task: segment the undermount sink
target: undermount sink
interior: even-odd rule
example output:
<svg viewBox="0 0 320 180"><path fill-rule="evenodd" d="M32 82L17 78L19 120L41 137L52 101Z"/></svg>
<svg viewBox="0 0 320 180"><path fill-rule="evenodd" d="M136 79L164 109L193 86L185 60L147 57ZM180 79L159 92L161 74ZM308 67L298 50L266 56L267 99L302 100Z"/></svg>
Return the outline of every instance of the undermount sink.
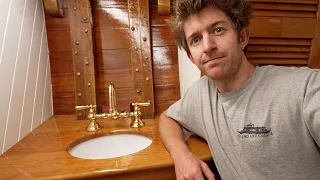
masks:
<svg viewBox="0 0 320 180"><path fill-rule="evenodd" d="M70 155L80 158L85 159L105 159L119 157L135 153L140 151L146 148L151 145L152 139L148 137L138 134L110 134L112 135L107 135L95 137L89 139L76 144L70 147L68 151Z"/></svg>

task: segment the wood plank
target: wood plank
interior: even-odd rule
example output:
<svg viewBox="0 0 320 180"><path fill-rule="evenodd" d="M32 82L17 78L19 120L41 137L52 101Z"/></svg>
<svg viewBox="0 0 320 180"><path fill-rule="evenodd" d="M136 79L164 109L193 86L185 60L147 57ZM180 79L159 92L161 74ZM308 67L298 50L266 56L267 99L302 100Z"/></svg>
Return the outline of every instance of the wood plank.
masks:
<svg viewBox="0 0 320 180"><path fill-rule="evenodd" d="M67 73L72 74L74 73L73 67L72 52L60 52L54 53L54 52L49 54L50 60L51 74L63 74Z"/></svg>
<svg viewBox="0 0 320 180"><path fill-rule="evenodd" d="M257 37L280 38L313 38L315 31L316 18L298 18L276 17L254 17L251 22L249 28L251 32L251 37Z"/></svg>
<svg viewBox="0 0 320 180"><path fill-rule="evenodd" d="M160 85L171 84L175 84L179 83L179 67L176 63L176 65L157 66L155 66L153 70L154 74L154 85Z"/></svg>
<svg viewBox="0 0 320 180"><path fill-rule="evenodd" d="M152 46L154 47L161 46L165 46L176 45L174 35L169 28L170 27L164 27L158 26L160 27L151 27L152 41Z"/></svg>
<svg viewBox="0 0 320 180"><path fill-rule="evenodd" d="M54 115L72 115L76 114L75 107L76 106L75 93L73 92L69 93L53 93L53 103Z"/></svg>
<svg viewBox="0 0 320 180"><path fill-rule="evenodd" d="M53 74L51 75L52 87L52 92L54 93L58 93L75 92L76 88L75 83L74 74Z"/></svg>
<svg viewBox="0 0 320 180"><path fill-rule="evenodd" d="M247 57L248 58L285 58L285 59L289 58L296 59L308 59L309 57L309 53L303 53L285 52L248 52Z"/></svg>
<svg viewBox="0 0 320 180"><path fill-rule="evenodd" d="M319 8L317 15L318 18L317 19L315 31L314 37L312 41L311 51L310 55L309 64L309 66L307 67L314 68L320 69L320 32L320 5Z"/></svg>
<svg viewBox="0 0 320 180"><path fill-rule="evenodd" d="M133 83L132 72L131 68L127 68L125 69L106 70L105 70L98 73L98 89L100 90L104 89L108 89L110 83L113 82L116 89L123 88L131 88L133 87Z"/></svg>
<svg viewBox="0 0 320 180"><path fill-rule="evenodd" d="M159 85L155 85L155 103L158 104L164 103L170 101L176 101L180 99L180 85L178 82L177 84Z"/></svg>
<svg viewBox="0 0 320 180"><path fill-rule="evenodd" d="M155 107L156 114L160 114L166 110L173 104L177 101L167 101L163 103L157 103Z"/></svg>
<svg viewBox="0 0 320 180"><path fill-rule="evenodd" d="M128 49L110 49L112 50L108 50L96 51L97 67L99 72L103 71L104 70L123 69L131 68L131 63L130 50Z"/></svg>
<svg viewBox="0 0 320 180"><path fill-rule="evenodd" d="M46 30L49 31L56 30L60 30L69 31L69 18L67 9L63 9L64 17L62 18L58 18L47 16L45 16L46 26Z"/></svg>
<svg viewBox="0 0 320 180"><path fill-rule="evenodd" d="M317 5L307 4L302 5L300 4L288 4L274 3L270 1L268 2L270 3L255 3L257 2L252 3L252 8L255 10L271 10L288 11L308 11L317 12L318 8L317 9Z"/></svg>
<svg viewBox="0 0 320 180"><path fill-rule="evenodd" d="M178 51L177 46L167 46L163 47L153 47L153 64L154 68L156 66L170 65L174 65L178 64Z"/></svg>
<svg viewBox="0 0 320 180"><path fill-rule="evenodd" d="M267 52L310 52L310 46L285 46L267 45L248 45L248 51L250 52L254 51Z"/></svg>
<svg viewBox="0 0 320 180"><path fill-rule="evenodd" d="M128 28L124 28L122 29L95 29L95 37L96 43L95 41L96 49L96 50L113 49L126 49L130 48L130 43L129 38L130 40L129 32Z"/></svg>
<svg viewBox="0 0 320 180"><path fill-rule="evenodd" d="M282 38L284 39L278 38L260 38L250 37L249 44L250 45L284 45L290 45L307 46L311 46L311 39L297 39L291 38L293 39L288 39Z"/></svg>
<svg viewBox="0 0 320 180"><path fill-rule="evenodd" d="M152 18L150 19L150 23L152 27L159 26L168 26L168 23L166 21L170 16L159 15L158 10L158 6L156 5L151 5L150 8L150 15Z"/></svg>
<svg viewBox="0 0 320 180"><path fill-rule="evenodd" d="M95 8L111 7L113 7L117 5L126 5L128 4L127 0L111 0L113 1L107 0L95 0L93 1L92 2L92 7Z"/></svg>
<svg viewBox="0 0 320 180"><path fill-rule="evenodd" d="M70 31L66 30L61 31L59 30L60 31L53 30L55 31L48 30L47 33L48 42L48 46L50 53L53 52L68 52L72 51L71 44Z"/></svg>
<svg viewBox="0 0 320 180"><path fill-rule="evenodd" d="M262 16L263 17L288 17L292 18L296 17L301 18L316 18L316 13L314 12L309 12L287 11L279 11L261 10L254 10L253 12L253 16L256 17Z"/></svg>
<svg viewBox="0 0 320 180"><path fill-rule="evenodd" d="M122 7L118 7L98 8L93 8L93 16L94 28L100 28L98 29L109 28L127 28L129 27L128 12L127 6L120 6Z"/></svg>
<svg viewBox="0 0 320 180"><path fill-rule="evenodd" d="M133 88L120 88L116 89L116 100L117 110L121 112L125 111L130 112L131 109L130 104L135 101L134 100ZM103 89L105 90L100 90L98 91L99 95L99 103L102 107L102 111L105 112L109 112L109 95L108 97L109 90L107 89Z"/></svg>

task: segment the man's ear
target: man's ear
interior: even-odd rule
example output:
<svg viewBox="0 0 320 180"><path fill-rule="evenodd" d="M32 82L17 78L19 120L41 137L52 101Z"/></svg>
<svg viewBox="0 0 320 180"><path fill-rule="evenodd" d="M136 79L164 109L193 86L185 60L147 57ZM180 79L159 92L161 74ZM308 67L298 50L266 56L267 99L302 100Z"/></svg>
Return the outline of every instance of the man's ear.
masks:
<svg viewBox="0 0 320 180"><path fill-rule="evenodd" d="M193 64L195 64L195 62L191 54L187 53L188 57Z"/></svg>
<svg viewBox="0 0 320 180"><path fill-rule="evenodd" d="M249 39L250 33L248 27L243 28L240 32L240 42L242 50L247 46Z"/></svg>

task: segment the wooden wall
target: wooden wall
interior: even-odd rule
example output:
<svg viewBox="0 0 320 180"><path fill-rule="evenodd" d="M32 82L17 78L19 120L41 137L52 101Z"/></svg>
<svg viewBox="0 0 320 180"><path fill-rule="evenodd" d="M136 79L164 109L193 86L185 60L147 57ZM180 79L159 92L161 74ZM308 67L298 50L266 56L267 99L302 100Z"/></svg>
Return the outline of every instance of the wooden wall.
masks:
<svg viewBox="0 0 320 180"><path fill-rule="evenodd" d="M248 58L253 64L263 65L270 64L292 66L309 66L315 68L320 68L319 57L319 48L313 39L318 34L316 28L317 22L319 30L319 17L317 20L318 0L251 0L254 10L254 17L250 25L251 37L248 48L249 49ZM132 67L130 59L130 35L128 11L128 0L92 0L92 8L95 43L95 59L97 63L98 81L96 85L99 97L98 102L102 107L104 111L108 111L108 86L110 82L114 82L116 89L118 110L129 110L129 103L134 100L133 88ZM180 98L180 92L177 48L172 34L165 21L170 16L159 16L158 11L157 0L149 0L150 27L151 31L154 91L155 111L159 114ZM65 18L54 18L46 17L46 23L49 45L52 76L54 114L75 114L75 89L68 16L66 3L63 7Z"/></svg>

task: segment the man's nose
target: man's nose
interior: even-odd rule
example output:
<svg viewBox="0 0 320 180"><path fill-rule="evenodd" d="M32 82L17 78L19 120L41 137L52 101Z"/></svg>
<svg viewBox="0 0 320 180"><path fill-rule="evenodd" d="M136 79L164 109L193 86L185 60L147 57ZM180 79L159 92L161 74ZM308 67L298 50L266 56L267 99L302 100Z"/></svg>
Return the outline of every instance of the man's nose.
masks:
<svg viewBox="0 0 320 180"><path fill-rule="evenodd" d="M216 43L214 39L209 34L208 36L204 36L203 39L203 43L204 53L207 53L205 54L212 52L216 47Z"/></svg>

